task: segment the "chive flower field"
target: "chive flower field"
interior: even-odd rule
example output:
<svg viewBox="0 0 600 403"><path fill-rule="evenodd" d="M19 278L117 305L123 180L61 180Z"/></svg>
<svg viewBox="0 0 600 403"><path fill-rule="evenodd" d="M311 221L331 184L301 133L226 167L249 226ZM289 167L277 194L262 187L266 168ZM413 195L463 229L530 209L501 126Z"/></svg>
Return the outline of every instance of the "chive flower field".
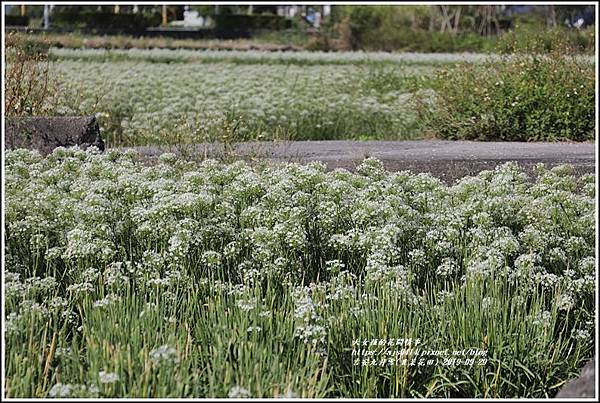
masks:
<svg viewBox="0 0 600 403"><path fill-rule="evenodd" d="M595 91L594 58L588 55L558 54L554 55L434 54L367 52L307 52L205 51L178 49L65 49L49 48L49 69L57 86L48 114L60 116L96 115L108 146L184 145L218 142L225 143L272 140L403 140L434 137L472 140L533 141L593 141L594 101Z"/></svg>
<svg viewBox="0 0 600 403"><path fill-rule="evenodd" d="M81 58L71 59L62 57L52 63L52 71L62 77L61 98L55 112L59 116L96 114L109 146L247 141L252 140L322 140L346 138L413 138L416 119L412 94L404 88L423 74L430 74L433 66L419 65L397 68L393 66L374 67L345 64L340 65L324 64L311 65L242 63L238 64L209 59L209 63L186 61L172 63L142 59L116 61Z"/></svg>
<svg viewBox="0 0 600 403"><path fill-rule="evenodd" d="M378 159L366 159L353 173L342 169L327 171L323 163L277 165L186 161L164 153L156 165L143 164L134 151L59 149L45 157L34 151L14 150L5 153L5 392L8 397L386 397L553 397L567 380L574 377L594 352L595 234L595 176L574 176L568 164L550 168L538 164L534 175L528 177L516 163L507 163L448 185L430 175L385 171Z"/></svg>

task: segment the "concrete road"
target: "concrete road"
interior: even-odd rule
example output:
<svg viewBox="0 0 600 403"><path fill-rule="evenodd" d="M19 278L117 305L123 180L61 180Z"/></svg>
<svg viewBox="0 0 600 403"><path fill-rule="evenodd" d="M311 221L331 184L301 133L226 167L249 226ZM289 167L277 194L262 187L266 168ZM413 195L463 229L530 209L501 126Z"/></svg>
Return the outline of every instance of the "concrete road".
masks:
<svg viewBox="0 0 600 403"><path fill-rule="evenodd" d="M596 156L594 143L580 143L562 142L558 143L482 142L431 140L420 140L416 141L310 141L265 143L259 142L238 144L227 152L219 145L200 144L191 149L184 150L184 154L195 156L236 156L247 159L264 158L274 162L305 162L319 160L327 164L328 169L342 168L353 170L365 157L376 157L382 161L386 169L392 171L409 170L415 172L428 172L448 182L467 175L471 175L487 169L493 169L496 165L509 161L517 161L529 173L538 162L546 163L550 167L566 163L572 164L577 174L595 173ZM136 147L139 153L151 160L166 151L178 153L176 147L170 150L164 147Z"/></svg>
<svg viewBox="0 0 600 403"><path fill-rule="evenodd" d="M555 398L594 398L596 393L595 376L595 365L596 359L594 356L586 365L581 372L579 377L568 382L559 392Z"/></svg>

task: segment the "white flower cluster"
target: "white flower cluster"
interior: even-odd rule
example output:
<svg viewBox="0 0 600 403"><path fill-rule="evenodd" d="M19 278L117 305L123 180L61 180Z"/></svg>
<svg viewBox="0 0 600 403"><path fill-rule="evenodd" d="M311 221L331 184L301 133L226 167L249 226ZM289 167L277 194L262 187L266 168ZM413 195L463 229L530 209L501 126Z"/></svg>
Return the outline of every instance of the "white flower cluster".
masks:
<svg viewBox="0 0 600 403"><path fill-rule="evenodd" d="M151 360L154 364L159 366L167 364L176 364L180 362L179 353L176 348L168 345L163 345L159 347L150 351L149 355Z"/></svg>
<svg viewBox="0 0 600 403"><path fill-rule="evenodd" d="M305 344L320 345L324 344L327 334L327 330L324 324L323 318L317 313L315 305L310 296L310 288L300 287L294 291L295 308L294 317L297 322L295 329L295 336L300 338Z"/></svg>
<svg viewBox="0 0 600 403"><path fill-rule="evenodd" d="M49 391L47 396L54 398L71 398L78 397L83 398L98 397L100 390L97 385L93 384L89 385L81 384L64 384L59 382L53 385Z"/></svg>
<svg viewBox="0 0 600 403"><path fill-rule="evenodd" d="M233 386L230 390L228 394L229 399L230 398L250 398L251 394L249 390L245 388L238 386Z"/></svg>
<svg viewBox="0 0 600 403"><path fill-rule="evenodd" d="M100 384L111 384L116 383L119 379L119 378L118 374L112 372L100 371L98 375Z"/></svg>
<svg viewBox="0 0 600 403"><path fill-rule="evenodd" d="M108 306L121 300L121 297L117 295L111 294L110 294L105 297L101 299L94 302L93 305L95 308Z"/></svg>

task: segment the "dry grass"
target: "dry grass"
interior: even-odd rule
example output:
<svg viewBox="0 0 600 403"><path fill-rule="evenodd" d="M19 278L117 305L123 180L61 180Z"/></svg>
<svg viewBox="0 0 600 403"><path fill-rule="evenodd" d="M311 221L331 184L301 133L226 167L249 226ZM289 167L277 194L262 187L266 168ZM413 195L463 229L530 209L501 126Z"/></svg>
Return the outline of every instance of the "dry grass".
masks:
<svg viewBox="0 0 600 403"><path fill-rule="evenodd" d="M47 54L43 49L47 49L44 40L34 44L25 40L22 36L9 33L5 40L7 65L5 73L5 107L4 112L6 116L42 115L48 113L54 106L58 92L55 78L50 69Z"/></svg>

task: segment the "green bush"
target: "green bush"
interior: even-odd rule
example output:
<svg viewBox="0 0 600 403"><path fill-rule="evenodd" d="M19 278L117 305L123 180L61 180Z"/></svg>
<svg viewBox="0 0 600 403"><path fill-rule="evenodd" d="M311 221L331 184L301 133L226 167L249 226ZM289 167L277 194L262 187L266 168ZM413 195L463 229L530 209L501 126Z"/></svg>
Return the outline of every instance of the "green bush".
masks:
<svg viewBox="0 0 600 403"><path fill-rule="evenodd" d="M535 26L517 25L514 30L508 32L500 37L497 44L496 51L503 54L508 54L516 52L527 52L546 53L556 51L561 51L561 48L567 47L574 51L581 52L594 53L595 47L595 27L590 27L583 30L573 29L566 29L562 27L558 27L551 29L541 29Z"/></svg>
<svg viewBox="0 0 600 403"><path fill-rule="evenodd" d="M450 52L479 51L492 51L497 38L487 38L470 31L463 26L458 33L448 32L440 32L436 29L430 29L431 15L429 7L419 6L410 7L382 6L355 6L346 8L341 23L347 31L347 48L380 51ZM462 19L468 22L468 15Z"/></svg>
<svg viewBox="0 0 600 403"><path fill-rule="evenodd" d="M534 141L547 141L566 140L585 141L594 139L595 119L594 112L595 82L593 65L581 58L570 56L554 51L551 55L515 54L508 56L501 62L492 59L479 66L465 64L442 70L432 80L435 93L432 103L421 97L419 110L429 131L444 138L475 140Z"/></svg>
<svg viewBox="0 0 600 403"><path fill-rule="evenodd" d="M380 7L352 7L348 16L349 25L351 34L350 43L352 49L364 48L366 44L370 42L368 36L368 35L373 33L374 29L380 26L383 16L381 12L382 8Z"/></svg>
<svg viewBox="0 0 600 403"><path fill-rule="evenodd" d="M212 16L215 21L216 30L256 30L260 29L277 30L281 30L291 28L291 20L281 16L262 14L253 15L235 14L221 14Z"/></svg>

